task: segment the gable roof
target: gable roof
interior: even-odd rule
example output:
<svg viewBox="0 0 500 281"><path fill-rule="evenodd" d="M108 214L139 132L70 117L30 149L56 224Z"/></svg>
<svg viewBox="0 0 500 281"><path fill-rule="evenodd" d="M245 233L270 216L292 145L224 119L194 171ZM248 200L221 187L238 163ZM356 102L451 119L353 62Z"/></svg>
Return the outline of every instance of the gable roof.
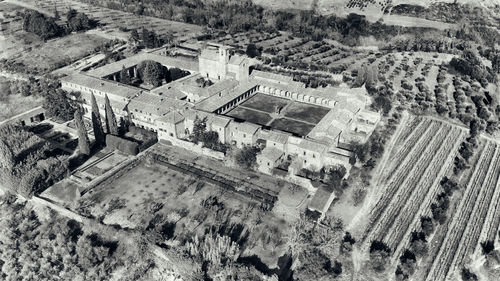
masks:
<svg viewBox="0 0 500 281"><path fill-rule="evenodd" d="M80 73L75 73L71 75L63 77L60 80L63 82L71 83L80 86L95 90L111 95L113 95L128 99L132 98L141 92L140 89L112 81L107 80L93 77Z"/></svg>
<svg viewBox="0 0 500 281"><path fill-rule="evenodd" d="M261 127L257 125L252 123L246 122L234 122L234 121L229 124L229 129L234 132L235 131L241 132L244 133L251 135L254 135L260 128Z"/></svg>

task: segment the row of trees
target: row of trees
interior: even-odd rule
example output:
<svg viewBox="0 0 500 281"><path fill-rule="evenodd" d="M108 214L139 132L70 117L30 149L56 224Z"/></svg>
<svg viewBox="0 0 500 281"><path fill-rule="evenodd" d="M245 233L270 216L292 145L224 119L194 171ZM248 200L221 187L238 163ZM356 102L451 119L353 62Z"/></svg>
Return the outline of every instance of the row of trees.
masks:
<svg viewBox="0 0 500 281"><path fill-rule="evenodd" d="M147 48L156 48L160 47L167 42L163 39L153 31L151 31L143 27L140 34L139 33L136 29L132 29L131 32L131 39L133 40L141 46L143 46Z"/></svg>
<svg viewBox="0 0 500 281"><path fill-rule="evenodd" d="M95 138L94 146L99 147L105 145L106 140L106 136L101 119L101 116L94 94L91 94L91 100L92 110L91 115L92 125ZM74 114L74 119L78 134L78 144L79 152L84 155L89 155L91 151L91 145L83 119L82 109L78 108ZM117 136L119 135L119 130L117 120L110 104L109 98L105 95L105 123L106 133Z"/></svg>
<svg viewBox="0 0 500 281"><path fill-rule="evenodd" d="M76 32L88 30L97 27L97 22L89 18L86 14L78 12L74 9L70 9L66 16L67 25L61 26L56 23L56 18L49 17L41 13L34 10L27 10L23 15L23 30L33 33L37 35L44 40L64 36L72 32Z"/></svg>

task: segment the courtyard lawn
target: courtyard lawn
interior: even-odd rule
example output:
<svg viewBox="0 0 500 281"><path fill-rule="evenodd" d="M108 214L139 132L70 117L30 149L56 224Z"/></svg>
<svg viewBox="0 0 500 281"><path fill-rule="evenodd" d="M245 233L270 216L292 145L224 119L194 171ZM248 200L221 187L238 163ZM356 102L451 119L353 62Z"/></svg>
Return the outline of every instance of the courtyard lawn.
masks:
<svg viewBox="0 0 500 281"><path fill-rule="evenodd" d="M242 106L249 108L267 112L270 113L274 113L278 107L285 107L290 101L286 99L268 95L260 93L258 93L243 103Z"/></svg>
<svg viewBox="0 0 500 281"><path fill-rule="evenodd" d="M269 125L274 129L275 129L279 130L296 134L300 136L306 136L314 127L315 126L307 123L296 121L285 118L279 118L281 119L276 119Z"/></svg>
<svg viewBox="0 0 500 281"><path fill-rule="evenodd" d="M287 107L284 115L287 117L299 120L310 123L317 124L330 110L330 108L302 103L296 102Z"/></svg>
<svg viewBox="0 0 500 281"><path fill-rule="evenodd" d="M250 109L241 107L238 107L225 114L228 116L244 120L253 123L263 125L265 125L272 120L271 116L268 114Z"/></svg>

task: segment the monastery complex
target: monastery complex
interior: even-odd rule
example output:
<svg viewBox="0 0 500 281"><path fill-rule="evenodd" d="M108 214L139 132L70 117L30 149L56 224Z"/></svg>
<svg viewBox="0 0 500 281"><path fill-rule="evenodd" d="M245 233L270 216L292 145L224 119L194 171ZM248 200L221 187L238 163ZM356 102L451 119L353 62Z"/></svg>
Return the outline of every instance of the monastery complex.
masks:
<svg viewBox="0 0 500 281"><path fill-rule="evenodd" d="M207 130L216 131L220 142L241 147L248 145L259 145L263 150L258 157L259 171L269 173L285 158L294 158L293 167L316 170L328 165L340 164L349 167L349 144L353 141L365 142L372 132L380 119L379 113L369 110L370 100L364 88L307 88L303 83L294 81L291 77L252 69L253 60L243 55L234 54L231 47L210 43L200 54L197 61L169 57L152 53L143 53L85 72L81 72L61 78L62 88L68 91L81 92L81 100L86 116L91 117L91 94L94 94L104 117L104 99L107 94L117 118L129 120L131 124L156 132L159 140L182 146L187 145L196 118L206 118ZM156 61L169 69L173 67L188 71L189 75L154 88L141 88L123 84L119 82L120 71L125 68L131 77L137 76L137 65L146 60ZM210 86L200 85L199 80L212 81Z"/></svg>

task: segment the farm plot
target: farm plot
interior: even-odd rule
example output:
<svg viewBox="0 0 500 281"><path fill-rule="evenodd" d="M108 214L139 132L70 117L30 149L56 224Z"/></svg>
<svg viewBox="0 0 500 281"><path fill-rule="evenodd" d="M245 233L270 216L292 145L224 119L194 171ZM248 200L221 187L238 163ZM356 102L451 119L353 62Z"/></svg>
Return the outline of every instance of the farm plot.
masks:
<svg viewBox="0 0 500 281"><path fill-rule="evenodd" d="M124 36L120 30L140 29L144 27L155 32L161 36L167 35L171 35L177 38L189 38L201 32L201 26L166 20L153 17L135 15L131 13L121 11L69 0L50 0L46 1L26 0L20 0L23 2L46 11L53 12L55 6L60 14L65 14L71 8L84 13L104 25L102 30L104 34L110 35L110 37L114 37L121 38L126 40L128 36Z"/></svg>
<svg viewBox="0 0 500 281"><path fill-rule="evenodd" d="M499 145L491 142L488 142L477 165L468 183L457 210L453 216L441 243L439 243L439 249L433 262L423 280L444 280L448 277L452 277L467 261L468 257L475 249L480 241L478 241L480 233L485 225L485 221L487 217L492 217L486 213L493 212L497 212L490 205L493 194L498 185L499 165Z"/></svg>
<svg viewBox="0 0 500 281"><path fill-rule="evenodd" d="M434 170L429 169L433 164L439 167L449 157L450 149L447 145L442 145L446 142L449 142L460 133L460 129L454 129L449 125L445 125L440 122L432 121L431 125L422 138L407 155L403 161L394 172L389 171L390 176L381 183L386 185L386 190L372 211L371 215L370 224L365 233L363 240L368 244L374 240L382 240L384 237L394 235L393 231L406 233L407 227L401 227L394 223L403 219L398 216L405 205L415 200L415 194L412 194L420 180L434 179L436 175ZM419 184L418 188L429 189L429 184L427 181L427 185ZM438 153L442 153L442 160L435 157ZM415 213L418 211L409 207ZM395 230L391 230L394 225ZM409 213L404 215L413 215Z"/></svg>

